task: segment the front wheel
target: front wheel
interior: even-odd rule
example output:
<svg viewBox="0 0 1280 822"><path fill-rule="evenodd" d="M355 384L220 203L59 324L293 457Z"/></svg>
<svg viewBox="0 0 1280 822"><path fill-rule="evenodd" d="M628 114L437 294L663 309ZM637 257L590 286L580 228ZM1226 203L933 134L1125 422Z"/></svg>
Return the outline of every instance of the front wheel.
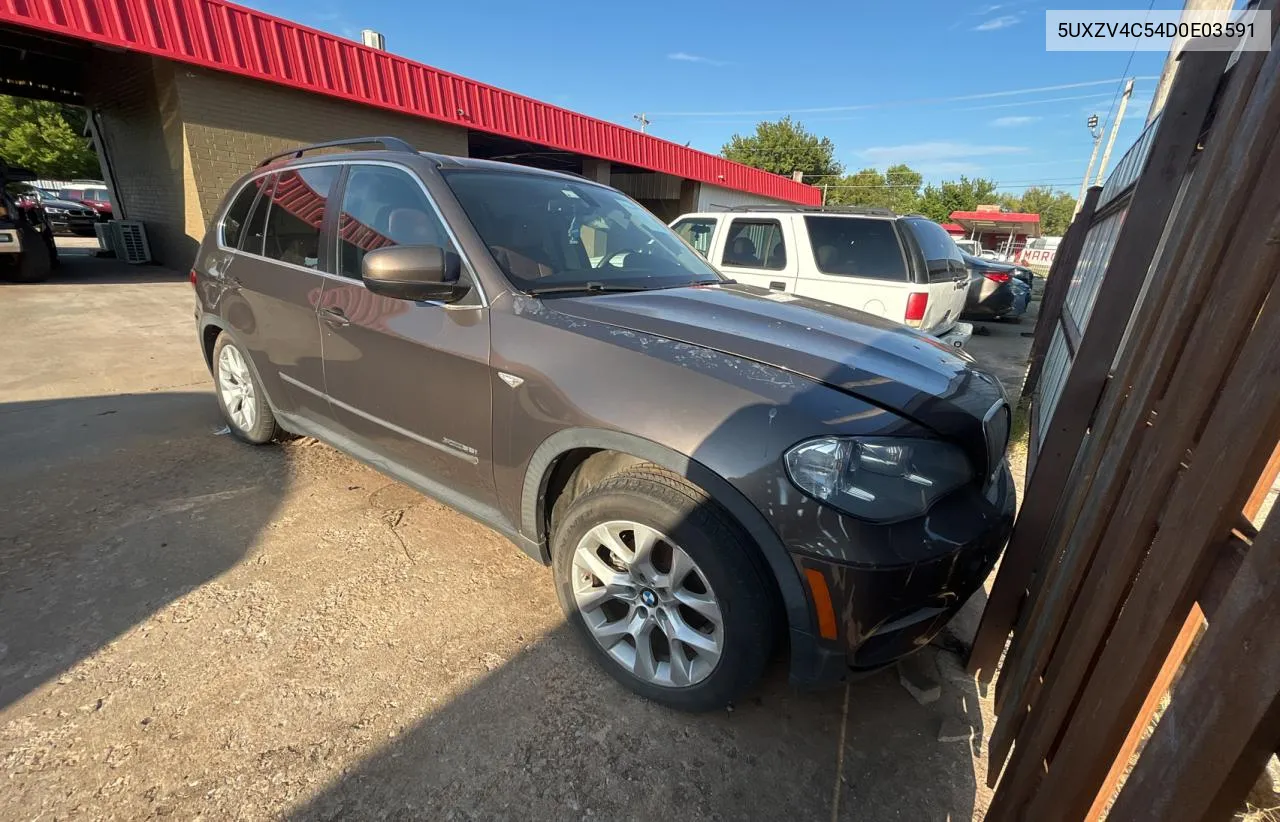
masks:
<svg viewBox="0 0 1280 822"><path fill-rule="evenodd" d="M677 475L651 465L634 468L599 482L557 514L553 535L553 569L562 608L596 659L610 675L636 693L666 706L687 711L704 711L724 707L758 680L770 655L776 627L774 603L749 539L729 516L697 488Z"/></svg>
<svg viewBox="0 0 1280 822"><path fill-rule="evenodd" d="M216 341L213 352L213 366L215 386L220 408L232 434L243 441L253 444L263 444L273 439L277 432L277 424L265 394L245 355L227 333L221 333Z"/></svg>

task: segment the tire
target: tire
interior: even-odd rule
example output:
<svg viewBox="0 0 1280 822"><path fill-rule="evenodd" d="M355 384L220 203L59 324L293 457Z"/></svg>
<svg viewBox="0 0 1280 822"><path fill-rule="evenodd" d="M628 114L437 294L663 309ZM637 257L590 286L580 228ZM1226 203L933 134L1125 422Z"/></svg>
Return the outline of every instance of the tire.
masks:
<svg viewBox="0 0 1280 822"><path fill-rule="evenodd" d="M611 676L637 694L668 707L693 713L725 707L758 681L771 654L779 613L761 556L740 527L702 491L679 476L653 465L642 465L604 479L554 513L552 541L553 572L561 606L591 654ZM612 554L597 535L607 531L628 550L636 546L638 535L648 533L654 543L647 560L635 560L628 572L620 554ZM629 587L614 585L626 598L614 598L591 571L579 548L594 552L597 569L628 580ZM642 663L637 637L619 629L645 623L637 632L649 645ZM681 559L680 579L673 579L677 550L694 565L690 571ZM592 625L614 637L599 640Z"/></svg>
<svg viewBox="0 0 1280 822"><path fill-rule="evenodd" d="M16 267L14 278L17 282L26 283L43 282L49 278L53 265L49 251L42 237L30 231L25 231L22 238L23 242L21 257Z"/></svg>
<svg viewBox="0 0 1280 822"><path fill-rule="evenodd" d="M215 388L219 407L231 433L242 441L256 445L268 443L275 438L279 429L263 389L245 354L226 333L221 333L215 342L212 359Z"/></svg>

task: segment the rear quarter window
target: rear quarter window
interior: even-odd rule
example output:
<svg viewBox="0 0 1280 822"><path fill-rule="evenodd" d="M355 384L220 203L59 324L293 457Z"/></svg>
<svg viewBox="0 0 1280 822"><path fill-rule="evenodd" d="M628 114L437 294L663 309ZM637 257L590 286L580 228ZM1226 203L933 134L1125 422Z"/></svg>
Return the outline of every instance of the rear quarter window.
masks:
<svg viewBox="0 0 1280 822"><path fill-rule="evenodd" d="M238 248L244 227L248 220L248 215L258 191L258 186L251 182L242 188L226 212L221 225L221 244L228 248Z"/></svg>
<svg viewBox="0 0 1280 822"><path fill-rule="evenodd" d="M910 218L902 221L908 226L923 252L930 281L953 279L956 272L965 269L965 263L960 251L953 239L940 225L923 218Z"/></svg>
<svg viewBox="0 0 1280 822"><path fill-rule="evenodd" d="M901 242L891 220L836 216L805 216L804 220L810 239L816 265L822 274L902 282L907 280L907 268Z"/></svg>

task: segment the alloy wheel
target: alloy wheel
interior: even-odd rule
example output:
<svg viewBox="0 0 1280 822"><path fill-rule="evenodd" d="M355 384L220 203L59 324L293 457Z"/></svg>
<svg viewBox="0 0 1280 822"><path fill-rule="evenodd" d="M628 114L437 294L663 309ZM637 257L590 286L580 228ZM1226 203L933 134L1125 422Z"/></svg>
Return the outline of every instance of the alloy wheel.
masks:
<svg viewBox="0 0 1280 822"><path fill-rule="evenodd" d="M225 345L219 356L218 379L218 390L231 421L244 432L253 430L257 417L257 408L254 387L247 365L238 349L233 345Z"/></svg>
<svg viewBox="0 0 1280 822"><path fill-rule="evenodd" d="M573 557L572 588L576 604L589 633L615 662L644 682L670 687L688 687L704 680L716 667L724 646L724 620L721 606L700 568L686 552L664 534L641 523L626 520L601 523L588 531L578 543Z"/></svg>

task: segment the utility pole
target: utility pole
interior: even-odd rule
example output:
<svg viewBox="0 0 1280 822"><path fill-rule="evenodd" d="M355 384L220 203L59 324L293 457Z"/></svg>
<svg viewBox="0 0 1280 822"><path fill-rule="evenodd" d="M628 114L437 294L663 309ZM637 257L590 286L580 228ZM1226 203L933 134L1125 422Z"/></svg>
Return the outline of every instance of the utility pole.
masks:
<svg viewBox="0 0 1280 822"><path fill-rule="evenodd" d="M1099 120L1097 114L1092 114L1088 119L1087 124L1093 139L1093 146L1090 159L1083 178L1080 190L1075 206L1075 213L1079 213L1087 190L1100 145L1103 132L1098 126Z"/></svg>
<svg viewBox="0 0 1280 822"><path fill-rule="evenodd" d="M1124 117L1128 102L1132 94L1134 86L1134 79L1130 78L1127 82L1121 98L1119 106L1097 174L1095 185L1101 185L1104 181L1106 168L1117 137L1118 131Z"/></svg>
<svg viewBox="0 0 1280 822"><path fill-rule="evenodd" d="M651 121L646 116L644 112L633 115L633 119L639 122L639 129L641 133L646 133L647 124L648 126Z"/></svg>
<svg viewBox="0 0 1280 822"><path fill-rule="evenodd" d="M1148 125L1153 121L1163 108L1177 70L1179 59L1187 39L1180 37L1173 40L1151 103L1146 120ZM1228 22L1233 4L1233 0L1186 0L1180 22L1192 22L1191 17L1195 16L1195 22Z"/></svg>

